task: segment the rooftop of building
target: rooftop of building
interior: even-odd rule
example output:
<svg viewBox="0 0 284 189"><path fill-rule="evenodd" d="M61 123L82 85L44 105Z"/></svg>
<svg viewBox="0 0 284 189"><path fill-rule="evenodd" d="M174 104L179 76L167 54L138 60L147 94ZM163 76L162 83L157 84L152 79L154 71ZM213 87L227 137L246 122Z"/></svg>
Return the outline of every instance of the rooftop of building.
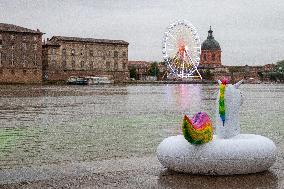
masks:
<svg viewBox="0 0 284 189"><path fill-rule="evenodd" d="M109 44L114 44L129 45L129 43L123 40L117 40L103 39L85 38L74 37L60 36L53 36L51 39L47 40L46 45L56 45L60 44L57 42L61 41L78 42L94 43Z"/></svg>
<svg viewBox="0 0 284 189"><path fill-rule="evenodd" d="M4 23L0 23L0 31L11 32L26 33L40 34L44 34L41 32L39 31L41 30L36 29L38 30L34 30L30 29L15 25L11 24Z"/></svg>
<svg viewBox="0 0 284 189"><path fill-rule="evenodd" d="M208 35L207 39L203 42L201 46L201 50L221 50L219 43L214 39L213 32L211 28L211 27L210 25L210 30L208 31Z"/></svg>
<svg viewBox="0 0 284 189"><path fill-rule="evenodd" d="M150 65L150 62L144 61L128 61L128 65L130 66L134 65L132 66L146 66Z"/></svg>

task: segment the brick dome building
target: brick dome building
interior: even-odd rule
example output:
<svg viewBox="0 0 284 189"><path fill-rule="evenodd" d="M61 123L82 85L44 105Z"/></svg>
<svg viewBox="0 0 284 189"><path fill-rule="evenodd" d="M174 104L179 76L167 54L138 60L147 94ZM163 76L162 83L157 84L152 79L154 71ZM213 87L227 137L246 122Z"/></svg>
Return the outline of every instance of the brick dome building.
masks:
<svg viewBox="0 0 284 189"><path fill-rule="evenodd" d="M210 25L210 29L208 32L208 36L206 40L202 43L201 48L200 66L203 67L217 67L221 66L221 49L219 43L214 39L213 34L213 30L212 32L211 27Z"/></svg>

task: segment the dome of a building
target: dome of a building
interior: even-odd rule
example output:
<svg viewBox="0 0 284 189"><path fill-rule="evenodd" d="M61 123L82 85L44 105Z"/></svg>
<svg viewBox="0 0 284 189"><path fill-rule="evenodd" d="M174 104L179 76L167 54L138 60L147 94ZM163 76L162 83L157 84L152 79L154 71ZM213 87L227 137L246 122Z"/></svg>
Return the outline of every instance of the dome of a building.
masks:
<svg viewBox="0 0 284 189"><path fill-rule="evenodd" d="M211 30L211 26L210 25L210 30L208 31L208 35L207 39L203 42L201 46L201 50L221 50L219 43L215 40L212 33L214 32Z"/></svg>

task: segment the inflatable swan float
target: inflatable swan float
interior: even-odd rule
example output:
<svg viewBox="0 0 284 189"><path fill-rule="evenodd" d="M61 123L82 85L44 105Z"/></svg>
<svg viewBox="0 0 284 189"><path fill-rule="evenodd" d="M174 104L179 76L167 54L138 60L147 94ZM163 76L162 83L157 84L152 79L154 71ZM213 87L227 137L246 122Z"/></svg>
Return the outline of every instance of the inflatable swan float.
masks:
<svg viewBox="0 0 284 189"><path fill-rule="evenodd" d="M224 80L218 81L220 88L217 100L215 132L217 134L213 136L213 128L212 123L208 115L202 111L198 113L191 119L185 114L182 125L182 129L183 135L168 137L161 142L157 149L157 157L161 164L171 170L195 174L211 174L220 175L241 174L254 173L264 171L273 165L276 159L276 145L269 139L260 135L248 134L240 134L239 111L242 101L242 97L238 88L242 82L241 81L233 85Z"/></svg>

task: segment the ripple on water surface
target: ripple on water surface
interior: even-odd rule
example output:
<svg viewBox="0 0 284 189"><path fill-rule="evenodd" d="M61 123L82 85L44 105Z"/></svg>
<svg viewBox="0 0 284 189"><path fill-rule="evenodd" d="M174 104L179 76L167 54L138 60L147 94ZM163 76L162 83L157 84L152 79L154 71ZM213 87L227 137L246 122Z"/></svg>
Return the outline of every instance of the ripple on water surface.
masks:
<svg viewBox="0 0 284 189"><path fill-rule="evenodd" d="M14 167L77 161L88 161L105 159L146 155L155 153L156 147L162 139L168 136L180 133L180 126L183 114L187 112L190 116L199 111L206 111L215 121L215 103L218 90L217 86L205 85L134 85L70 86L0 86L0 168L10 168ZM240 88L246 98L241 110L241 127L243 133L255 133L270 137L279 145L283 147L283 134L284 112L283 105L284 85L244 85Z"/></svg>

